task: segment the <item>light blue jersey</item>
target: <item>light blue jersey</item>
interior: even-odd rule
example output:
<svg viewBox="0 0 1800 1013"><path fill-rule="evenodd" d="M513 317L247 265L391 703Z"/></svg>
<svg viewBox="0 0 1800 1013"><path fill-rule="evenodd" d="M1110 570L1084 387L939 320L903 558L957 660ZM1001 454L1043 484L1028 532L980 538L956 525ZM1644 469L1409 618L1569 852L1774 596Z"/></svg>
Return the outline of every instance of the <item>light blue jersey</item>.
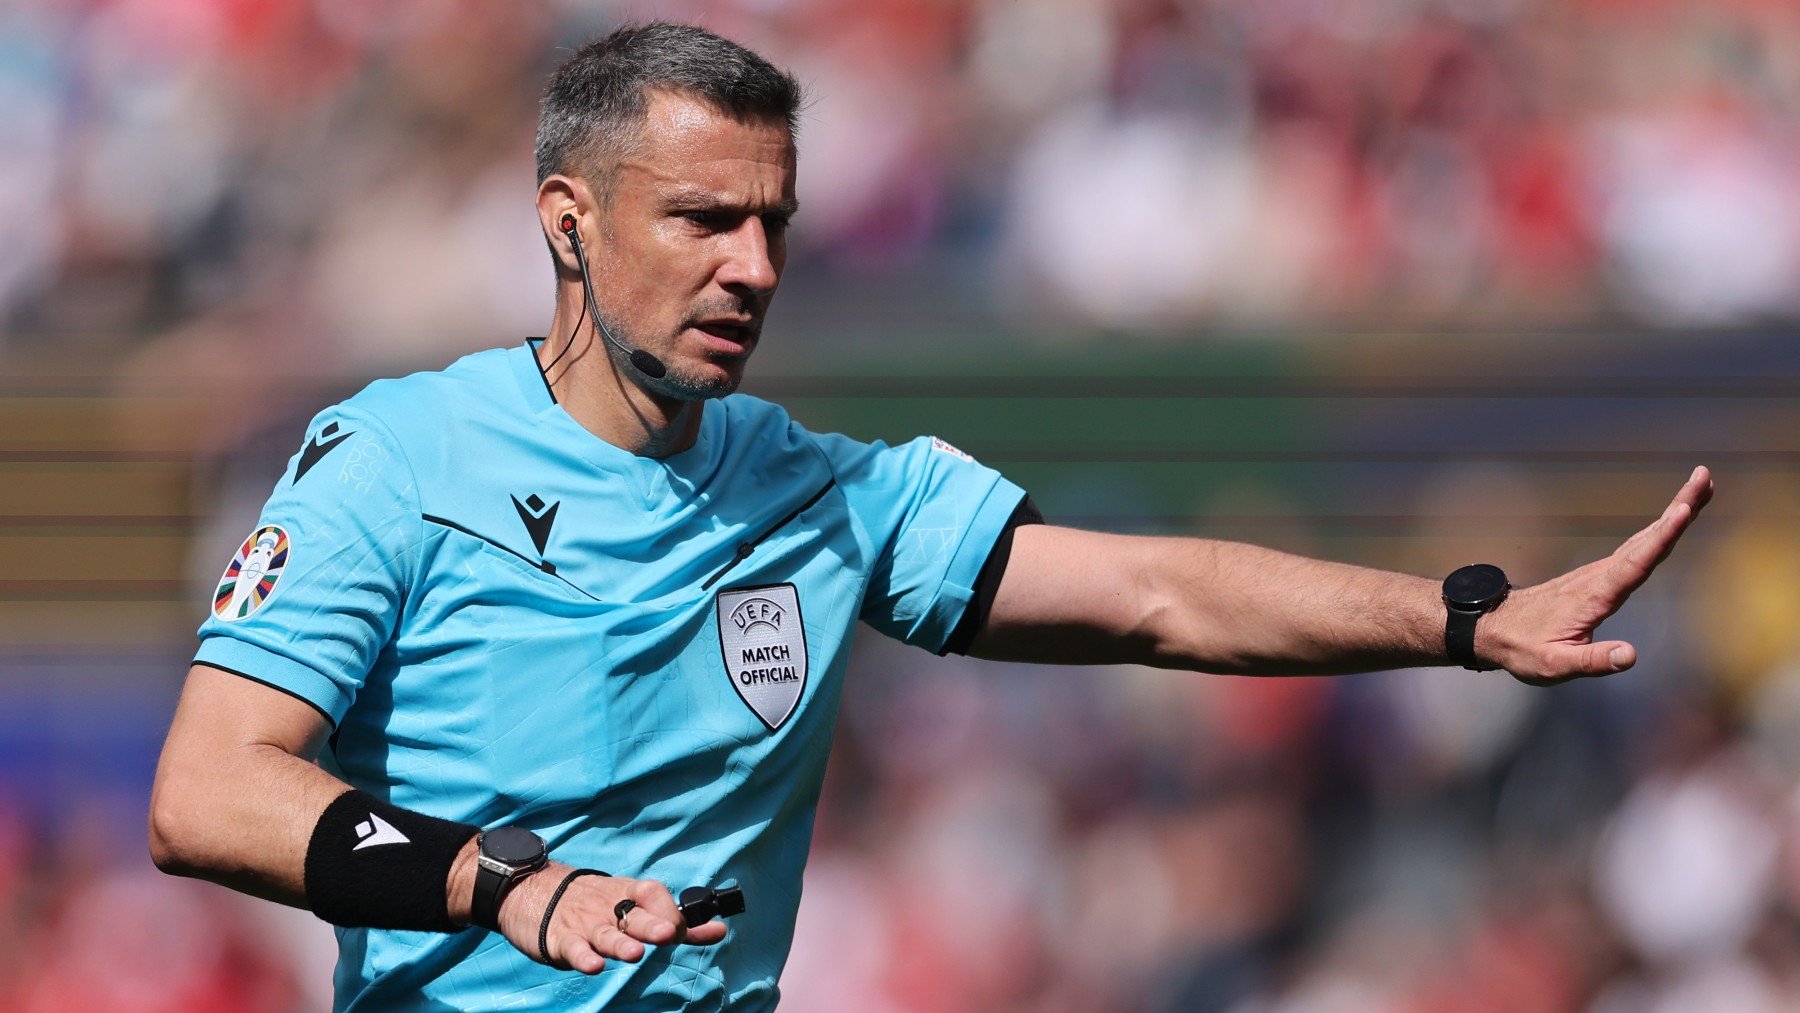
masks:
<svg viewBox="0 0 1800 1013"><path fill-rule="evenodd" d="M926 650L941 650L970 602L979 572L1024 492L943 442L926 437L895 448L807 432L776 406L741 394L707 403L695 446L663 460L636 457L590 434L551 399L530 345L472 354L443 371L378 382L317 417L252 533L221 579L196 660L266 683L314 705L336 725L321 763L348 783L405 808L486 827L515 823L541 834L560 861L683 886L740 882L748 908L719 947L652 947L639 965L612 962L594 978L533 963L497 934L476 928L453 934L340 928L337 1010L770 1008L792 936L806 854L856 620Z"/></svg>

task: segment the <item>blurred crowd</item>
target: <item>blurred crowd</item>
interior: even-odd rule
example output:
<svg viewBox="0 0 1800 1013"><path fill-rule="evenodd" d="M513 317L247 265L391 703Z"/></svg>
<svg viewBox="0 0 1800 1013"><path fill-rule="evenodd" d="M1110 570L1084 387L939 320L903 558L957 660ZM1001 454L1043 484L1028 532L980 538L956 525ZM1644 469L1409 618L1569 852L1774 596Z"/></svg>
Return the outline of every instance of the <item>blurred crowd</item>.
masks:
<svg viewBox="0 0 1800 1013"><path fill-rule="evenodd" d="M514 340L548 322L551 276L531 207L534 97L555 60L627 16L697 20L760 49L808 83L788 303L856 295L845 330L930 305L1096 332L1175 333L1220 326L1267 330L1393 321L1689 325L1793 314L1799 289L1800 7L1789 0L755 0L608 5L572 0L7 0L0 15L0 355L46 342L116 355L119 375L219 381L216 425L191 425L199 449L260 466L205 478L221 530L241 531L299 430L245 448L288 377L365 376ZM785 991L792 1011L1663 1011L1800 1009L1800 542L1789 524L1744 523L1707 534L1607 628L1643 649L1632 675L1544 692L1450 669L1296 681L1000 666L923 656L866 636L853 665ZM327 1002L332 935L311 917L154 872L132 820L90 821L7 795L27 778L0 748L0 1011L302 1010ZM1800 491L1774 484L1747 495L1777 519L1800 511ZM194 557L202 581L230 539L209 531ZM1542 577L1583 559L1555 555L1525 565ZM1395 550L1363 561L1433 572ZM814 325L793 341L830 342L838 331Z"/></svg>
<svg viewBox="0 0 1800 1013"><path fill-rule="evenodd" d="M243 903L221 890L161 876L140 857L124 855L121 843L79 823L36 840L14 813L0 811L0 853L10 864L0 885L0 1009L18 1013L248 1013L291 1013L329 1008L329 979L318 979L319 959L296 969L294 943L318 947L320 926L304 926L292 935L271 928ZM96 862L95 848L108 857Z"/></svg>
<svg viewBox="0 0 1800 1013"><path fill-rule="evenodd" d="M800 74L814 97L806 113L792 286L827 294L848 277L882 309L949 302L1032 321L1158 329L1357 320L1593 320L1626 314L1661 324L1736 320L1793 311L1800 272L1800 193L1791 185L1800 84L1800 8L1784 0L1033 0L756 0L603 4L586 0L10 0L0 17L0 332L96 342L165 331L229 336L247 371L322 360L347 370L427 359L537 329L546 321L550 278L531 204L534 98L550 65L626 16L696 20L751 44Z"/></svg>

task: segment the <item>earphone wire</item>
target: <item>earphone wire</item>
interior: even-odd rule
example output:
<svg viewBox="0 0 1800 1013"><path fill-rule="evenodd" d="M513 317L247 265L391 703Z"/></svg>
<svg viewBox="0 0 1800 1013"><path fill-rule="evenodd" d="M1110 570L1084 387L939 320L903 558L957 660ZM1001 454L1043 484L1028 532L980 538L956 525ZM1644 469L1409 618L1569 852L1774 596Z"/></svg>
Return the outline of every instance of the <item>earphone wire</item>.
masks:
<svg viewBox="0 0 1800 1013"><path fill-rule="evenodd" d="M551 389L554 401L554 393L549 373L572 348L580 329L588 314L588 307L592 299L585 259L580 248L579 240L572 228L565 228L565 234L569 240L573 251L582 270L584 293L580 314L569 334L564 346L547 365L540 366L540 372L544 379L547 389Z"/></svg>
<svg viewBox="0 0 1800 1013"><path fill-rule="evenodd" d="M633 349L619 341L606 326L600 317L585 253L579 240L573 230L567 230L582 276L585 302L584 313L590 308L594 317L596 330L607 343L617 348L630 359Z"/></svg>
<svg viewBox="0 0 1800 1013"><path fill-rule="evenodd" d="M562 350L557 353L549 363L541 367L547 386L550 382L549 372L573 346L574 342L579 334L579 330L588 313L586 301L584 299L580 314L577 319Z"/></svg>

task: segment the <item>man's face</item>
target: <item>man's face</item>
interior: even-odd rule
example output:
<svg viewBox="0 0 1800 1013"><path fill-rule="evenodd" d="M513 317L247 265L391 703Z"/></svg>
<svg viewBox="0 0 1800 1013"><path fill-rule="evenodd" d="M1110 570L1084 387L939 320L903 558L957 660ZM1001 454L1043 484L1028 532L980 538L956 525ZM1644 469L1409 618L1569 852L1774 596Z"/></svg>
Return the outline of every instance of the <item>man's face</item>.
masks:
<svg viewBox="0 0 1800 1013"><path fill-rule="evenodd" d="M593 245L596 301L610 330L627 345L653 353L668 367L668 375L651 386L660 393L684 399L720 396L736 388L755 345L786 259L786 227L795 210L795 151L787 126L778 120L739 122L696 99L666 92L651 92L637 151L618 163L610 200L601 206L601 234Z"/></svg>

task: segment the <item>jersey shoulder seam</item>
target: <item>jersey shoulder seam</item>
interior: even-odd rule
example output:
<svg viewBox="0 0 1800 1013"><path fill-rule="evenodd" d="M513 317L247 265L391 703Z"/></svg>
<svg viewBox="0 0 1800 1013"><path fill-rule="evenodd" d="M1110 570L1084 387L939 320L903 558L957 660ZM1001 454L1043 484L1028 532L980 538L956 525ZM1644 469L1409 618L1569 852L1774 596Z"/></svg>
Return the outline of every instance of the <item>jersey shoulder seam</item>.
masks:
<svg viewBox="0 0 1800 1013"><path fill-rule="evenodd" d="M851 504L849 492L837 470L831 455L818 445L817 436L789 416L788 423L791 430L797 431L806 448L822 462L831 480L832 486L843 500L848 522L859 546L871 561L878 555L871 534L859 513Z"/></svg>
<svg viewBox="0 0 1800 1013"><path fill-rule="evenodd" d="M355 415L379 429L393 447L407 471L414 504L412 515L415 531L411 547L406 589L409 596L419 579L422 567L422 548L424 537L424 527L422 493L416 470L411 461L404 443L391 426L369 409L341 402L337 407L338 411Z"/></svg>

